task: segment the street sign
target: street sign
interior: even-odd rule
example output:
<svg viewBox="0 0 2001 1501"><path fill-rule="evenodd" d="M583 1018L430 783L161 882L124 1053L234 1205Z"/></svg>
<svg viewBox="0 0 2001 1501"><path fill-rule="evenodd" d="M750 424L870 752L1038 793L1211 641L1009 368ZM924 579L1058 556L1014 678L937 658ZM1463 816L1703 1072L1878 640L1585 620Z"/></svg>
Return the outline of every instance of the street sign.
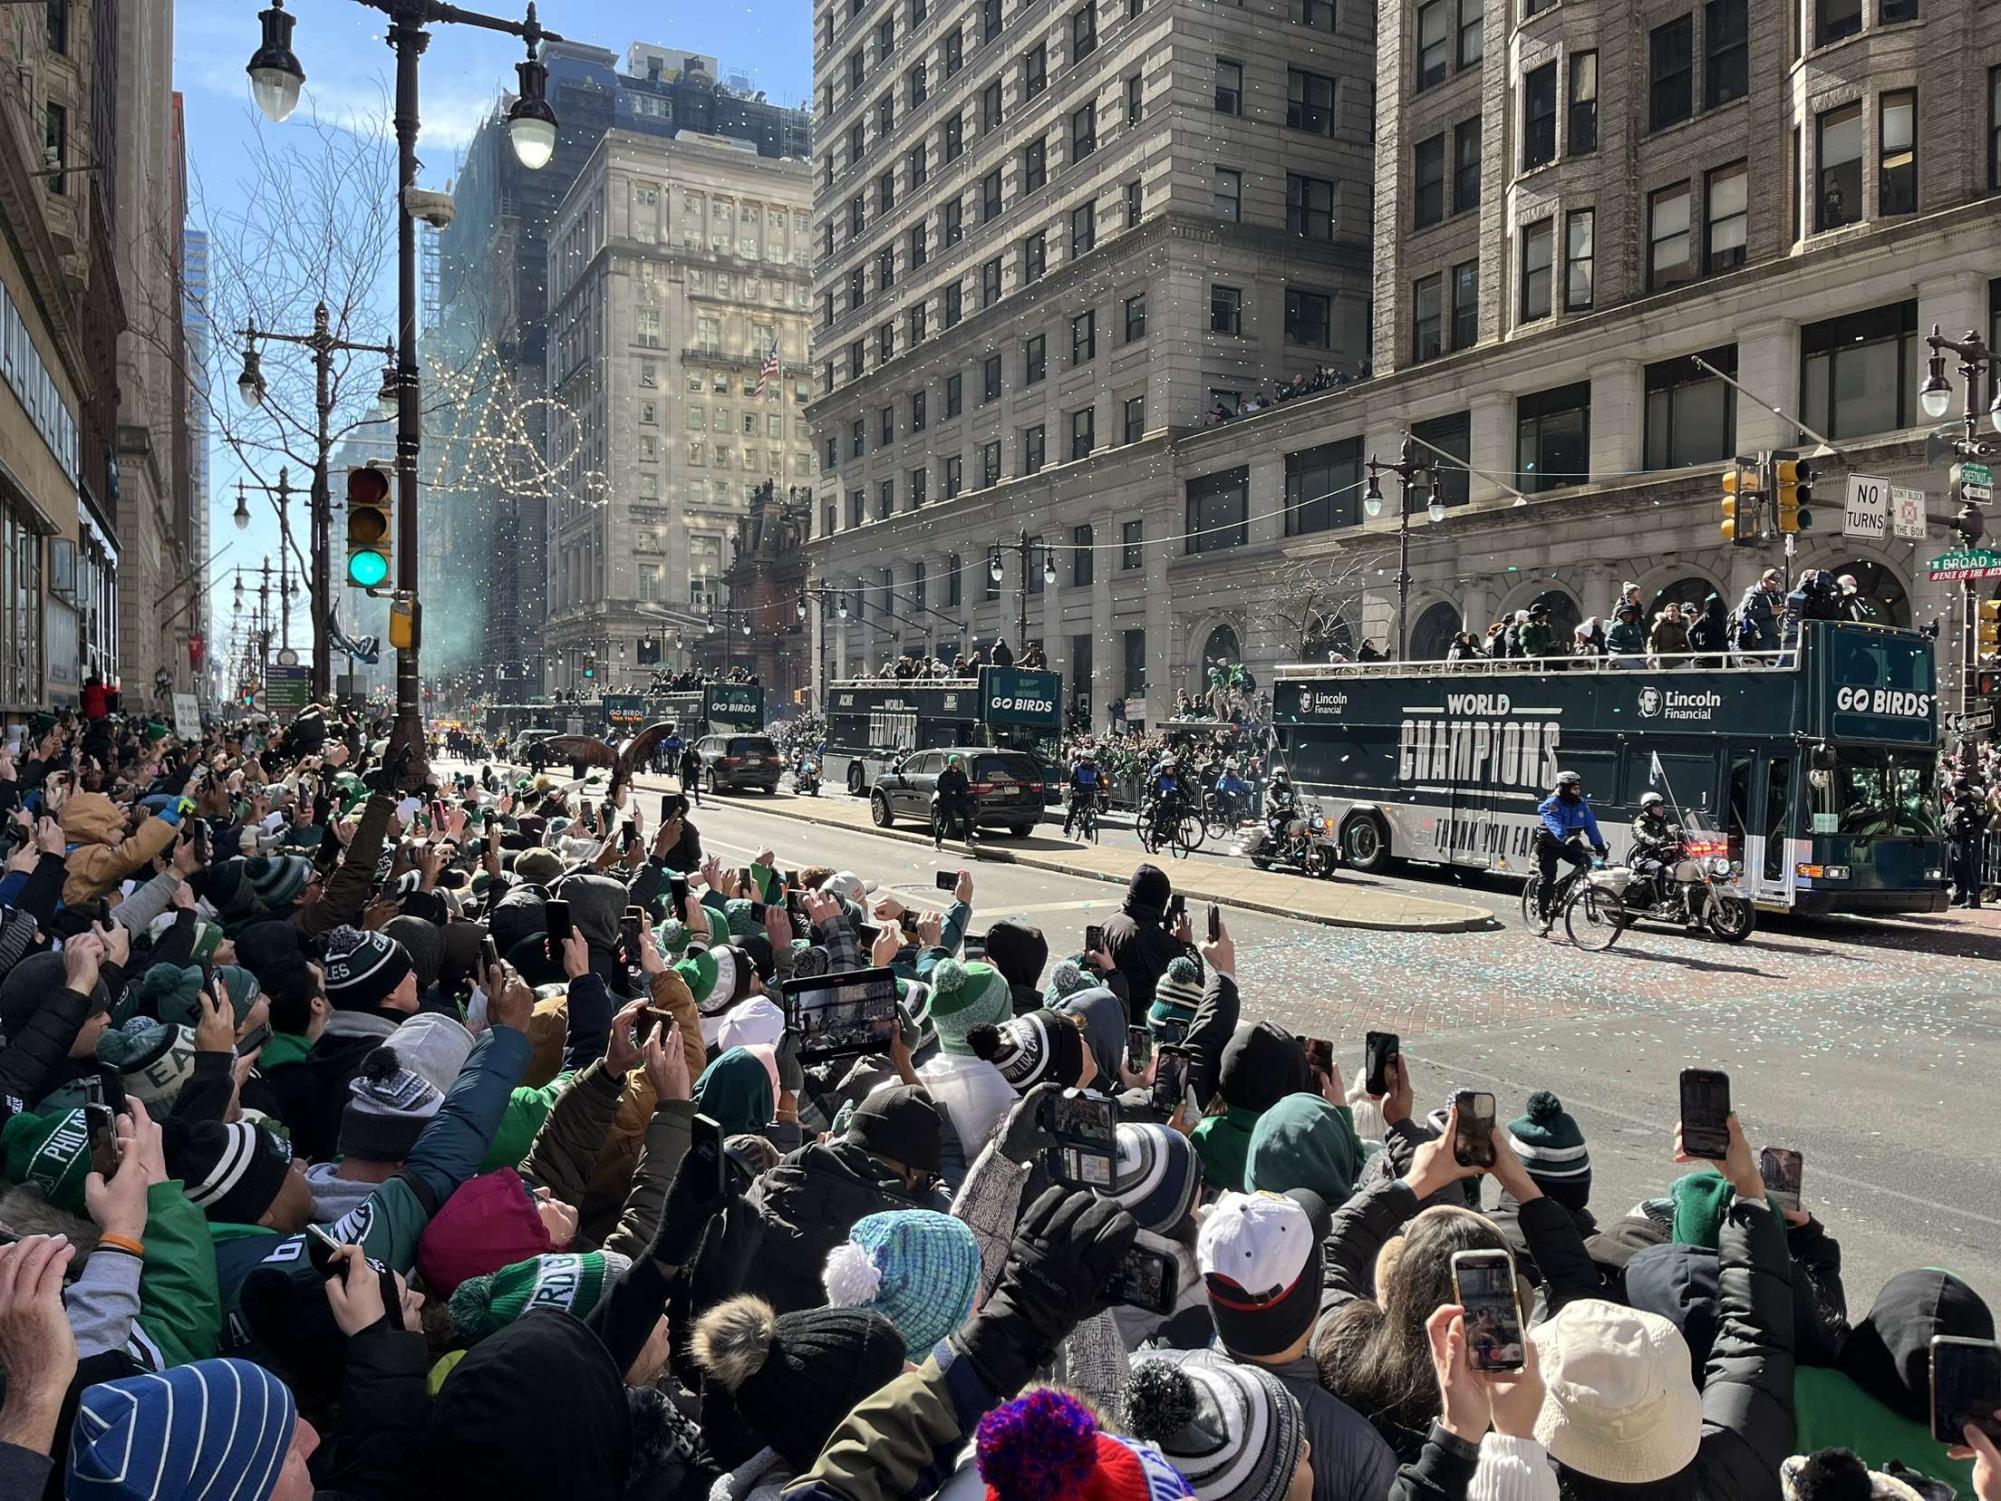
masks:
<svg viewBox="0 0 2001 1501"><path fill-rule="evenodd" d="M302 709L309 702L311 669L306 666L274 664L267 670L263 706L270 711Z"/></svg>
<svg viewBox="0 0 2001 1501"><path fill-rule="evenodd" d="M1993 472L1989 465L1965 461L1958 466L1958 482L1961 499L1965 501L1991 501L1993 497Z"/></svg>
<svg viewBox="0 0 2001 1501"><path fill-rule="evenodd" d="M173 698L174 734L184 742L198 742L202 735L201 718L198 699L195 694L175 692Z"/></svg>
<svg viewBox="0 0 2001 1501"><path fill-rule="evenodd" d="M1852 472L1848 477L1842 535L1876 541L1884 540L1888 532L1890 499L1888 482L1881 478Z"/></svg>
<svg viewBox="0 0 2001 1501"><path fill-rule="evenodd" d="M1963 734L1987 731L1994 729L1996 716L1994 708L1989 707L1949 716L1950 727Z"/></svg>
<svg viewBox="0 0 2001 1501"><path fill-rule="evenodd" d="M1925 492L1921 489L1892 486L1890 493L1892 528L1896 538L1906 540L1923 540L1926 528L1925 507Z"/></svg>
<svg viewBox="0 0 2001 1501"><path fill-rule="evenodd" d="M1928 565L1928 579L1933 582L1973 581L2001 577L2001 553L1986 549L1972 549L1960 548L1931 559Z"/></svg>

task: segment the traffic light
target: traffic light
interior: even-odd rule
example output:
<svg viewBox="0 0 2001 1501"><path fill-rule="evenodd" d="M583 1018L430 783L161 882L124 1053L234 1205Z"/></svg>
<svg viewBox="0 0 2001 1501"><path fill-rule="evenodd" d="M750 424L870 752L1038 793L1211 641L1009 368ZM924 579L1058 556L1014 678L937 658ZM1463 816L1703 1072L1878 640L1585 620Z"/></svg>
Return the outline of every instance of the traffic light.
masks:
<svg viewBox="0 0 2001 1501"><path fill-rule="evenodd" d="M390 507L390 485L387 475L370 466L350 467L347 477L347 582L356 587L375 588L386 584L391 572Z"/></svg>
<svg viewBox="0 0 2001 1501"><path fill-rule="evenodd" d="M1756 464L1746 464L1741 461L1722 475L1721 530L1725 541L1737 546L1751 546L1755 540L1756 531L1755 516L1757 494L1761 481Z"/></svg>
<svg viewBox="0 0 2001 1501"><path fill-rule="evenodd" d="M587 652L584 656L583 661L582 676L587 680L595 680L595 653Z"/></svg>
<svg viewBox="0 0 2001 1501"><path fill-rule="evenodd" d="M1811 485L1815 477L1811 464L1789 455L1774 455L1775 518L1780 533L1794 533L1810 530L1813 516L1808 508L1812 499Z"/></svg>
<svg viewBox="0 0 2001 1501"><path fill-rule="evenodd" d="M2001 599L1991 599L1978 602L1977 641L1978 655L1983 658L2001 653Z"/></svg>

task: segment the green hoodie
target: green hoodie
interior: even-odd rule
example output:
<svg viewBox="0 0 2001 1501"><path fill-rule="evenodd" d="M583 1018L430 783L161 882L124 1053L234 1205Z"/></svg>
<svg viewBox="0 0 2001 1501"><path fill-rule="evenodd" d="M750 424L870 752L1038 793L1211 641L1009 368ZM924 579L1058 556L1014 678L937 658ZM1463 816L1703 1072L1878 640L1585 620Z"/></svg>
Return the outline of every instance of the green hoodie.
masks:
<svg viewBox="0 0 2001 1501"><path fill-rule="evenodd" d="M1296 1187L1313 1191L1332 1209L1348 1200L1364 1157L1349 1109L1312 1094L1292 1094L1282 1098L1258 1118L1248 1144L1242 1187L1247 1193L1265 1189L1277 1192Z"/></svg>
<svg viewBox="0 0 2001 1501"><path fill-rule="evenodd" d="M1197 1124L1191 1135L1191 1141L1203 1165L1204 1187L1212 1194L1224 1191L1243 1191L1247 1159L1254 1130L1260 1113L1245 1107L1231 1106L1221 1115L1207 1117Z"/></svg>

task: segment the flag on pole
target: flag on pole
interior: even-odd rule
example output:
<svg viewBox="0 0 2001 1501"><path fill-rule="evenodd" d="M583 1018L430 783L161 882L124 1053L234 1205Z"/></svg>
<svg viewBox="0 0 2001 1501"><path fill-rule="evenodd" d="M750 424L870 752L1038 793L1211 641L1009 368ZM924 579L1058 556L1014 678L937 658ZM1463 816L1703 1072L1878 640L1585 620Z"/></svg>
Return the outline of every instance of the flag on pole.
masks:
<svg viewBox="0 0 2001 1501"><path fill-rule="evenodd" d="M778 344L775 336L754 388L754 398L761 398L768 383L779 378L781 371L778 353Z"/></svg>
<svg viewBox="0 0 2001 1501"><path fill-rule="evenodd" d="M1657 752L1650 752L1649 785L1658 787L1663 785L1666 780L1665 772Z"/></svg>

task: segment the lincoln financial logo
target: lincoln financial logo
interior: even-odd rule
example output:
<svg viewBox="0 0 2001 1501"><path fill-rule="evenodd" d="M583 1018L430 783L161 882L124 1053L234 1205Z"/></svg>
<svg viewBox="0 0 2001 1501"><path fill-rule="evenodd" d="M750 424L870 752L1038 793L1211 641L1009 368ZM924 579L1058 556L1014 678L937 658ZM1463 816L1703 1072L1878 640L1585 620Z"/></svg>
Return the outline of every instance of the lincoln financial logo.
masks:
<svg viewBox="0 0 2001 1501"><path fill-rule="evenodd" d="M1650 686L1640 689L1638 704L1639 715L1645 718L1665 718L1669 720L1711 720L1723 701L1722 696L1712 691L1692 692L1671 689L1665 690Z"/></svg>
<svg viewBox="0 0 2001 1501"><path fill-rule="evenodd" d="M1344 692L1308 688L1303 690L1301 711L1310 714L1340 715L1344 712L1350 697Z"/></svg>
<svg viewBox="0 0 2001 1501"><path fill-rule="evenodd" d="M1508 694L1447 694L1443 708L1407 708L1399 730L1398 777L1399 783L1429 783L1539 789L1550 784L1557 774L1561 727L1553 709L1516 707Z"/></svg>

